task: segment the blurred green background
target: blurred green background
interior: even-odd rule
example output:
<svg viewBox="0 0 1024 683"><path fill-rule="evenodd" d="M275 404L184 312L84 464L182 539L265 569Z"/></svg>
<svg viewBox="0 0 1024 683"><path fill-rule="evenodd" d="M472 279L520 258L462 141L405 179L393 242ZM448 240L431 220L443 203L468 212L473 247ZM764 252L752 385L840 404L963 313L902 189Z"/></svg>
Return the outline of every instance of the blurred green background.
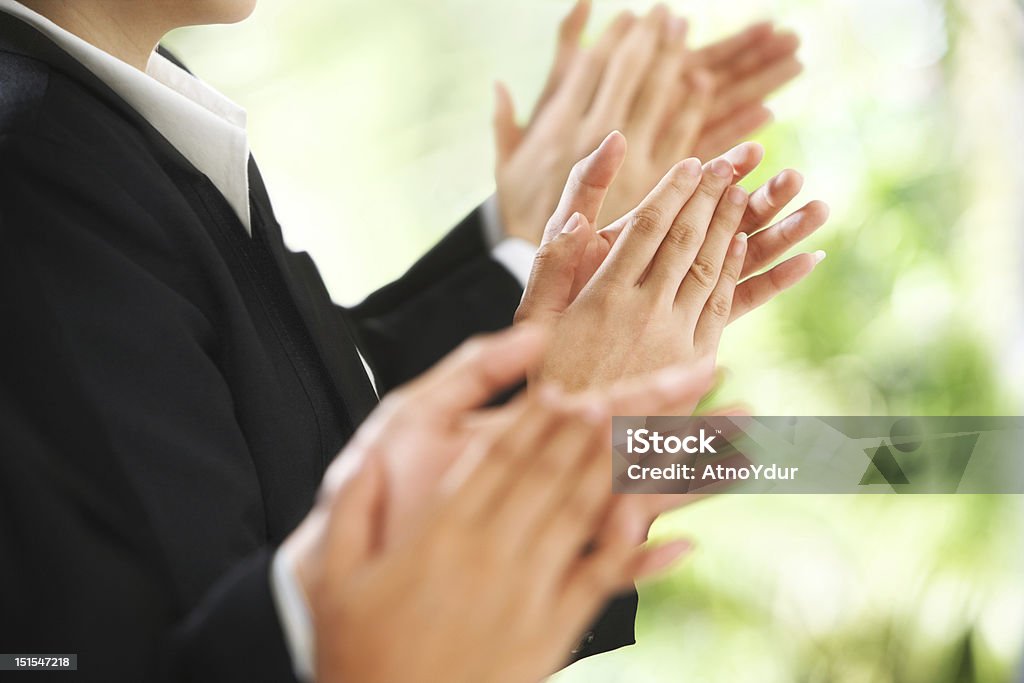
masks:
<svg viewBox="0 0 1024 683"><path fill-rule="evenodd" d="M690 19L695 45L726 34L755 19L771 18L800 32L806 74L770 101L778 121L756 137L769 149L763 171L751 184L788 165L809 178L801 200L825 198L834 218L807 248L825 248L830 256L803 286L730 328L720 359L730 370L721 399L744 401L758 414L940 415L1019 414L1024 374L1021 165L1024 135L1021 7L1012 0L734 0L720 3L670 2ZM184 30L168 41L197 73L249 109L252 142L291 245L314 254L337 301L351 303L398 274L463 215L492 192L491 81L509 82L523 112L539 91L551 58L555 26L569 2L456 0L263 0L255 16L241 26ZM658 524L656 535L684 532L696 539L700 551L671 575L643 589L638 646L587 660L557 676L557 681L886 682L1011 681L1024 639L1024 506L1021 496L723 497L677 513ZM591 35L621 8L646 11L647 3L597 0Z"/></svg>

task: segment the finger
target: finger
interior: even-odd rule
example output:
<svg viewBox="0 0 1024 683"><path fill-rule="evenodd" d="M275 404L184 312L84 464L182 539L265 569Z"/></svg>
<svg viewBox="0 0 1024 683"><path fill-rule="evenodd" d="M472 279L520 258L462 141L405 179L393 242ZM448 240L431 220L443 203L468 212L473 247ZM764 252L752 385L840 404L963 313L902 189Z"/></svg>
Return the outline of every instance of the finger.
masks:
<svg viewBox="0 0 1024 683"><path fill-rule="evenodd" d="M737 110L753 103L761 103L766 96L790 81L802 72L803 66L795 57L789 56L773 62L725 91L719 88L709 116L709 121L716 122L730 115Z"/></svg>
<svg viewBox="0 0 1024 683"><path fill-rule="evenodd" d="M720 79L725 89L735 85L769 65L778 60L795 55L799 47L800 41L794 33L786 31L771 34L764 38L751 43L746 49L741 51L726 63L721 64L715 70L715 75Z"/></svg>
<svg viewBox="0 0 1024 683"><path fill-rule="evenodd" d="M634 581L640 581L650 578L663 572L684 558L692 554L695 547L691 540L685 539L679 539L644 549L633 562L631 572Z"/></svg>
<svg viewBox="0 0 1024 683"><path fill-rule="evenodd" d="M784 291L794 286L810 274L825 257L825 252L799 254L785 261L766 272L748 279L737 286L730 318L731 322L766 303Z"/></svg>
<svg viewBox="0 0 1024 683"><path fill-rule="evenodd" d="M681 366L673 366L643 378L620 383L613 388L606 398L613 415L639 415L678 414L664 411L686 405L695 406L711 387L715 376L713 363L710 359Z"/></svg>
<svg viewBox="0 0 1024 683"><path fill-rule="evenodd" d="M449 511L456 516L491 525L500 511L498 504L530 468L530 463L541 450L548 437L556 432L567 419L567 412L563 409L564 393L554 385L542 385L505 407L494 410L504 418L497 421L500 427L498 434L483 435L469 447L464 459L453 469L449 483L455 482L457 493L449 503Z"/></svg>
<svg viewBox="0 0 1024 683"><path fill-rule="evenodd" d="M756 142L746 142L737 145L720 156L733 165L734 171L732 183L737 183L755 170L763 159L764 155L764 148ZM628 223L629 216L625 216L597 232L605 251L601 255L603 259L595 264L599 266L603 261L604 253L611 249Z"/></svg>
<svg viewBox="0 0 1024 683"><path fill-rule="evenodd" d="M742 269L747 247L747 236L743 233L738 233L733 240L721 269L721 274L700 315L694 334L694 347L701 353L712 355L716 353L723 331L730 318L736 286Z"/></svg>
<svg viewBox="0 0 1024 683"><path fill-rule="evenodd" d="M535 561L547 570L559 568L580 552L584 539L593 536L598 512L610 494L610 462L601 455L607 453L610 442L610 416L603 402L583 403L576 418L565 421L557 431L552 432L530 462L529 468L510 490L503 502L505 514L502 524L495 527L495 532L506 539L511 550L518 555L530 548Z"/></svg>
<svg viewBox="0 0 1024 683"><path fill-rule="evenodd" d="M538 527L530 540L538 566L553 569L557 580L575 563L598 532L600 523L611 500L610 421L606 415L602 426L590 425L589 437L575 455L572 472L567 484L551 502L542 515L543 523Z"/></svg>
<svg viewBox="0 0 1024 683"><path fill-rule="evenodd" d="M591 106L609 60L615 50L620 47L623 39L636 23L635 17L629 12L621 12L593 46L579 53L565 77L562 85L550 96L546 106L535 114L535 121L538 128L543 127L549 135L563 135L567 129L577 129L583 116Z"/></svg>
<svg viewBox="0 0 1024 683"><path fill-rule="evenodd" d="M658 144L657 156L664 163L669 163L674 160L692 155L699 135L703 127L713 96L713 81L707 71L697 70L690 77L679 103L678 111L672 116L665 132Z"/></svg>
<svg viewBox="0 0 1024 683"><path fill-rule="evenodd" d="M610 58L606 71L597 90L593 105L587 113L584 125L588 130L603 131L623 126L646 73L654 58L668 13L664 5L658 4L641 21L636 24Z"/></svg>
<svg viewBox="0 0 1024 683"><path fill-rule="evenodd" d="M598 272L621 282L638 283L654 257L681 210L694 195L696 189L702 182L702 172L699 161L695 159L688 159L674 165L639 206L623 220L621 230L605 261ZM728 167L727 173L731 178L732 170L727 162L721 162Z"/></svg>
<svg viewBox="0 0 1024 683"><path fill-rule="evenodd" d="M764 155L764 150L762 146L753 142L746 142L738 145L722 154L722 158L732 164L734 170L732 183L738 182L754 171L763 159ZM628 224L629 215L598 231L598 236L602 245L606 245L609 251L614 246L622 232Z"/></svg>
<svg viewBox="0 0 1024 683"><path fill-rule="evenodd" d="M674 217L670 229L665 232L663 240L650 260L650 270L644 281L644 286L651 286L655 292L664 292L670 302L674 299L680 283L689 269L703 244L710 225L723 194L735 175L733 166L723 158L718 158L706 165L699 184L685 205ZM613 249L618 249L626 235L623 235Z"/></svg>
<svg viewBox="0 0 1024 683"><path fill-rule="evenodd" d="M572 300L573 284L585 252L594 234L585 217L578 213L572 216L560 235L542 245L535 258L525 292L515 316L516 323L528 321L538 324L550 324L564 311Z"/></svg>
<svg viewBox="0 0 1024 683"><path fill-rule="evenodd" d="M631 581L631 566L637 554L636 547L645 540L647 523L625 505L626 498L619 496L610 506L605 515L591 551L577 560L567 573L559 604L565 610L579 613L584 625L593 619L592 611L605 602L609 595L627 587Z"/></svg>
<svg viewBox="0 0 1024 683"><path fill-rule="evenodd" d="M747 27L741 31L709 45L695 52L693 56L694 63L708 69L717 70L725 67L738 56L742 54L751 46L771 37L773 30L772 22L760 22Z"/></svg>
<svg viewBox="0 0 1024 683"><path fill-rule="evenodd" d="M683 67L685 56L687 25L684 19L677 17L671 17L664 23L664 33L658 52L640 89L639 94L629 114L625 129L628 135L643 154L651 154L654 150L656 136L667 116L675 98L675 94L678 90L678 80ZM672 157L674 161L686 155Z"/></svg>
<svg viewBox="0 0 1024 683"><path fill-rule="evenodd" d="M752 193L747 209L740 226L739 231L752 235L769 224L785 206L797 196L803 186L803 177L797 172L791 169L786 169L772 178Z"/></svg>
<svg viewBox="0 0 1024 683"><path fill-rule="evenodd" d="M559 26L555 60L544 88L536 106L537 111L542 109L562 84L569 70L579 54L581 36L589 18L592 5L591 0L578 0L571 10L563 19Z"/></svg>
<svg viewBox="0 0 1024 683"><path fill-rule="evenodd" d="M762 270L794 246L808 237L825 224L829 215L828 205L820 201L813 201L771 227L754 234L750 240L747 257L741 277L746 278Z"/></svg>
<svg viewBox="0 0 1024 683"><path fill-rule="evenodd" d="M475 338L463 344L431 370L405 387L394 392L385 402L417 406L416 414L432 420L458 417L467 410L483 405L497 393L521 381L529 370L540 358L543 351L546 335L538 325L518 325L508 330Z"/></svg>
<svg viewBox="0 0 1024 683"><path fill-rule="evenodd" d="M721 156L732 165L734 170L733 183L737 183L755 170L764 158L764 149L760 144L753 142L744 142L728 150Z"/></svg>
<svg viewBox="0 0 1024 683"><path fill-rule="evenodd" d="M595 151L573 166L558 204L545 229L542 245L559 234L573 214L580 213L591 226L595 223L608 191L622 165L626 152L626 142L621 133L614 131L609 134Z"/></svg>
<svg viewBox="0 0 1024 683"><path fill-rule="evenodd" d="M740 109L719 121L706 125L699 136L694 155L700 158L713 158L771 121L773 117L772 112L761 103L757 103Z"/></svg>
<svg viewBox="0 0 1024 683"><path fill-rule="evenodd" d="M677 309L695 323L721 280L730 274L724 269L731 264L730 245L734 243L737 228L744 212L749 198L745 190L738 186L731 186L726 191L716 210L705 239L678 289L675 301ZM742 259L734 274L738 279Z"/></svg>
<svg viewBox="0 0 1024 683"><path fill-rule="evenodd" d="M377 512L384 493L384 484L381 460L363 458L357 467L349 471L347 476L330 489L329 516L325 538L329 539L330 549L338 549L338 552L327 551L323 564L324 575L334 577L346 576L368 556L379 524ZM296 543L303 543L304 539L298 539Z"/></svg>
<svg viewBox="0 0 1024 683"><path fill-rule="evenodd" d="M523 136L523 129L516 123L514 105L510 94L504 84L500 82L495 82L495 99L494 127L497 152L497 160L499 165L505 163L519 145Z"/></svg>

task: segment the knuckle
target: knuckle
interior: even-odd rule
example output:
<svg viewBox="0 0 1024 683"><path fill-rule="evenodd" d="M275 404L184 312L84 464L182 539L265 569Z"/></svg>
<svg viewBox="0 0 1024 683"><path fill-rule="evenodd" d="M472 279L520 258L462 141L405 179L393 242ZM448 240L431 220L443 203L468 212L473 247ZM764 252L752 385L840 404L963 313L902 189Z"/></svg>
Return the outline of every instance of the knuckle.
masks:
<svg viewBox="0 0 1024 683"><path fill-rule="evenodd" d="M713 287L717 281L719 272L716 264L709 257L702 255L698 255L689 269L688 276L694 283L704 289L709 289Z"/></svg>
<svg viewBox="0 0 1024 683"><path fill-rule="evenodd" d="M661 232L664 216L663 212L659 209L653 206L648 205L639 208L634 212L630 220L631 230L639 234L646 236L653 236Z"/></svg>
<svg viewBox="0 0 1024 683"><path fill-rule="evenodd" d="M732 303L731 299L722 294L716 294L711 297L707 303L706 308L711 315L717 318L726 318L731 314Z"/></svg>
<svg viewBox="0 0 1024 683"><path fill-rule="evenodd" d="M545 244L538 250L535 256L535 267L540 270L545 270L560 263L568 252L568 241L563 239L559 239L561 235Z"/></svg>
<svg viewBox="0 0 1024 683"><path fill-rule="evenodd" d="M699 231L696 226L687 221L680 221L675 224L665 237L665 241L668 247L680 252L687 252L697 248L701 240L701 236Z"/></svg>
<svg viewBox="0 0 1024 683"><path fill-rule="evenodd" d="M717 202L726 186L725 184L727 181L718 179L710 174L706 174L699 184L696 191L704 197Z"/></svg>

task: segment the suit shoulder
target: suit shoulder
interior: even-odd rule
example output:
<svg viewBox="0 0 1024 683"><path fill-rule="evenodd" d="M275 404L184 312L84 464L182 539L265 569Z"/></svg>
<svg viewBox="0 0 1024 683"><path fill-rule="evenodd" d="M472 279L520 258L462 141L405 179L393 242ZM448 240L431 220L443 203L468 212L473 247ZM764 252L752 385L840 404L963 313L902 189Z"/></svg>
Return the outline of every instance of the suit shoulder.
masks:
<svg viewBox="0 0 1024 683"><path fill-rule="evenodd" d="M14 132L33 128L37 120L49 86L51 77L51 69L47 64L33 58L9 52L0 51L0 134L9 134Z"/></svg>
<svg viewBox="0 0 1024 683"><path fill-rule="evenodd" d="M64 153L109 160L115 151L131 147L138 149L143 138L136 123L124 113L130 108L98 81L91 83L37 58L0 50L0 140L9 148L12 142L38 144L44 140Z"/></svg>

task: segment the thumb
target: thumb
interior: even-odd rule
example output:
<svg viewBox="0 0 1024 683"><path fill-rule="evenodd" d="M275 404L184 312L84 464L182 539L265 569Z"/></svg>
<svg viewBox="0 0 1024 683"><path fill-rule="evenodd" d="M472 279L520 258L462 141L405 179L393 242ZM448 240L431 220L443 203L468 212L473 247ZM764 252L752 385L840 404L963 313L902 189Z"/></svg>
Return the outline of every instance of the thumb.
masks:
<svg viewBox="0 0 1024 683"><path fill-rule="evenodd" d="M348 470L339 485L329 494L332 499L328 501L324 566L334 577L349 575L360 564L369 559L378 544L383 525L383 499L385 494L384 463L382 458L371 457L367 454L351 454L358 462Z"/></svg>
<svg viewBox="0 0 1024 683"><path fill-rule="evenodd" d="M590 224L595 224L606 196L621 167L626 155L626 139L619 131L613 131L604 140L596 150L573 166L559 202L545 229L543 243L555 237L567 223L572 214L577 212L583 215Z"/></svg>
<svg viewBox="0 0 1024 683"><path fill-rule="evenodd" d="M560 234L545 243L537 253L523 299L515 317L517 323L530 321L542 325L552 323L571 303L575 276L588 246L595 234L586 217L578 212L571 216Z"/></svg>
<svg viewBox="0 0 1024 683"><path fill-rule="evenodd" d="M514 104L507 88L502 82L495 82L495 102L494 125L497 160L499 165L504 164L519 145L523 136L523 130L516 122Z"/></svg>

